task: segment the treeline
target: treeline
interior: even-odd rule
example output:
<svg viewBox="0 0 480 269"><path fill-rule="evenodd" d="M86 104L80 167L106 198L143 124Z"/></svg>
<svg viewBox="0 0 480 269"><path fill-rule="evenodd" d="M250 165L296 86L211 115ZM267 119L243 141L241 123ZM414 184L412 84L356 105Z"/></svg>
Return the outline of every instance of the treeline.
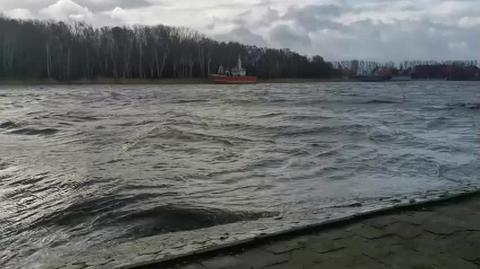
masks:
<svg viewBox="0 0 480 269"><path fill-rule="evenodd" d="M351 76L360 75L369 75L380 69L389 69L395 74L408 74L417 68L427 66L432 67L439 66L455 68L466 68L478 66L479 62L475 60L461 60L453 61L449 60L441 61L424 61L420 60L404 61L398 63L391 61L387 62L383 62L363 60L346 60L344 61L337 61L332 63L333 68L338 73Z"/></svg>
<svg viewBox="0 0 480 269"><path fill-rule="evenodd" d="M85 79L94 80L100 78L133 79L188 78L205 78L210 73L215 73L220 65L228 67L235 66L239 55L249 74L265 78L327 78L332 76L334 72L332 65L319 56L307 57L286 49L271 49L244 45L233 42L217 42L187 28L170 27L162 25L155 26L111 27L96 28L82 23L68 24L62 22L44 21L16 20L0 17L0 78L17 79L52 79L62 81Z"/></svg>

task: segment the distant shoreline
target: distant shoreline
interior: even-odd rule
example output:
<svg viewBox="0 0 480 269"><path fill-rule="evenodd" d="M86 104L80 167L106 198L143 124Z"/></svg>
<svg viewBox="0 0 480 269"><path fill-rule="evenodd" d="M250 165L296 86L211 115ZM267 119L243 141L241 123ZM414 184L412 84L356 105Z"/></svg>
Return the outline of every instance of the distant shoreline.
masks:
<svg viewBox="0 0 480 269"><path fill-rule="evenodd" d="M206 84L215 85L208 79L191 79L167 78L165 79L148 80L144 79L106 79L84 80L61 81L42 79L28 79L24 80L14 79L0 79L0 86L17 86L40 85L183 85ZM258 84L307 83L317 83L340 82L359 82L366 83L356 79L337 78L327 79L292 78L277 78L275 79L258 79L257 85ZM398 82L430 81L448 81L450 80L438 79L418 79L420 80L398 81L382 81L379 83ZM456 81L476 81L474 80L453 80ZM372 83L378 83L377 81Z"/></svg>
<svg viewBox="0 0 480 269"><path fill-rule="evenodd" d="M141 79L107 79L85 80L59 81L53 80L38 80L32 79L20 80L12 79L0 80L0 85L76 85L171 85L180 84L178 85L187 84L214 84L208 79L174 79L168 78L166 79L149 80ZM293 78L282 78L278 79L259 79L257 84L270 83L301 83L324 82L340 82L351 81L353 80L339 79L315 79Z"/></svg>

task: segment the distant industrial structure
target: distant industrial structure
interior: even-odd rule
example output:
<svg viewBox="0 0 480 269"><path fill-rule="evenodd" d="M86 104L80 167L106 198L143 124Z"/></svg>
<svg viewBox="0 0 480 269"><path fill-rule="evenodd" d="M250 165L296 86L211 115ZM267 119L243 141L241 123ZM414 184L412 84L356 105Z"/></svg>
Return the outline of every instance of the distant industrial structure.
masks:
<svg viewBox="0 0 480 269"><path fill-rule="evenodd" d="M415 66L411 72L412 79L434 79L457 80L480 80L480 69L476 66L455 65L453 64L449 65L441 64L437 64L435 65L421 65Z"/></svg>
<svg viewBox="0 0 480 269"><path fill-rule="evenodd" d="M392 62L384 64L368 61L360 61L354 60L334 63L334 67L338 70L344 78L366 81L386 81L391 80L395 81L418 80L448 80L465 81L480 80L480 69L477 61L464 61L438 62L405 62L397 66Z"/></svg>

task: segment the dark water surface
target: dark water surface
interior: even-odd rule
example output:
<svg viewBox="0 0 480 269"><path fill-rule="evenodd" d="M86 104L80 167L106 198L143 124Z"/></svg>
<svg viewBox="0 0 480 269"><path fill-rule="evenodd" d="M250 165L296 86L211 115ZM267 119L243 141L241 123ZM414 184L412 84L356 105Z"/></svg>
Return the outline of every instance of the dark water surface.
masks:
<svg viewBox="0 0 480 269"><path fill-rule="evenodd" d="M410 82L406 83L381 83L263 84L247 86L180 85L176 86L0 86L0 266L15 268L50 254L71 253L95 247L106 247L123 241L152 235L270 217L298 212L308 215L311 210L324 207L363 206L404 197L411 197L468 186L480 187L480 83L438 82Z"/></svg>

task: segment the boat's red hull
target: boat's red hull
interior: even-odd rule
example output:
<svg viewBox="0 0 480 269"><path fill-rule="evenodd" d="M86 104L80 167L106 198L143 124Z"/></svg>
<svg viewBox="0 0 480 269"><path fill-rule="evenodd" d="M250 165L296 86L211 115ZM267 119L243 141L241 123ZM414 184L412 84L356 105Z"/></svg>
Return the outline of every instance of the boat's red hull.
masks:
<svg viewBox="0 0 480 269"><path fill-rule="evenodd" d="M240 77L230 76L213 75L211 78L212 82L216 84L253 84L257 82L257 78L254 76L246 76Z"/></svg>

